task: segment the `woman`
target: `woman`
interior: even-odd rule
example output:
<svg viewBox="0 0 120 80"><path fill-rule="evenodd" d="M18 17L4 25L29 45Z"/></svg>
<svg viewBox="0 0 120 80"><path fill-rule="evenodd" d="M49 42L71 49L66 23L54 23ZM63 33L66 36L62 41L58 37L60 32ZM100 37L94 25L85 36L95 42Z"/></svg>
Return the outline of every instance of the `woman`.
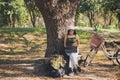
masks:
<svg viewBox="0 0 120 80"><path fill-rule="evenodd" d="M69 56L69 74L70 76L74 74L74 69L76 73L76 71L82 72L80 71L82 71L78 65L78 56L79 50L78 50L80 42L79 43L79 38L77 34L76 33L75 28L74 30L74 26L69 26L67 34L64 39L64 45L66 54Z"/></svg>

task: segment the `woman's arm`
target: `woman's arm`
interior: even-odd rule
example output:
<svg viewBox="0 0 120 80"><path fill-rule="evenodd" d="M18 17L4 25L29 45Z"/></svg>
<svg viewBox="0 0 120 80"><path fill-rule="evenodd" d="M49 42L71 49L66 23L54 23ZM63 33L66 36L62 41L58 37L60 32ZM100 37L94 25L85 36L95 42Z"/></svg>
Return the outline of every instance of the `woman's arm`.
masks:
<svg viewBox="0 0 120 80"><path fill-rule="evenodd" d="M66 46L67 34L64 38L64 46L66 49Z"/></svg>

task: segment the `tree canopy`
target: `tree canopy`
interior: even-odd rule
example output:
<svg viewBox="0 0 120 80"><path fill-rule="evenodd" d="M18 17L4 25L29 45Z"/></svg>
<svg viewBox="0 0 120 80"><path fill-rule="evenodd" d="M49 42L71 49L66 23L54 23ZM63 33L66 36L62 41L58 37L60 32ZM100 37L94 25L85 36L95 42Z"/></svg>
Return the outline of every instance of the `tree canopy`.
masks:
<svg viewBox="0 0 120 80"><path fill-rule="evenodd" d="M35 26L36 18L39 17L40 17L40 13L34 3L34 0L0 0L0 26L6 26L13 27L18 26L16 27L20 26L23 27L21 26L25 27L26 25L28 26L32 26L32 25ZM30 24L31 22L31 25Z"/></svg>

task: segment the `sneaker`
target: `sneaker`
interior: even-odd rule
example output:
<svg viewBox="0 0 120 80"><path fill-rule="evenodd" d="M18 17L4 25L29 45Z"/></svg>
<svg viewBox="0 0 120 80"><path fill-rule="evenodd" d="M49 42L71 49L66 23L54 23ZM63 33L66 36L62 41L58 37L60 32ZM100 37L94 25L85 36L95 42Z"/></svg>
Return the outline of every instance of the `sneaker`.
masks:
<svg viewBox="0 0 120 80"><path fill-rule="evenodd" d="M73 70L75 74L79 74L79 72L75 67L74 70Z"/></svg>
<svg viewBox="0 0 120 80"><path fill-rule="evenodd" d="M72 70L71 68L68 75L71 76L75 75L74 74L73 68Z"/></svg>
<svg viewBox="0 0 120 80"><path fill-rule="evenodd" d="M83 73L85 71L79 67L77 67L77 70L81 73Z"/></svg>

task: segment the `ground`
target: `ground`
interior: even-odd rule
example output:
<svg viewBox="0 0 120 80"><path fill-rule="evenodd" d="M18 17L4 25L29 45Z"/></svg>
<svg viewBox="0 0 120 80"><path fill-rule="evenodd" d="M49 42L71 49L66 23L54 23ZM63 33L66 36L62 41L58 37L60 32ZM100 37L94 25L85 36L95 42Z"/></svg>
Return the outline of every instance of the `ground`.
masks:
<svg viewBox="0 0 120 80"><path fill-rule="evenodd" d="M69 80L67 79L74 80L120 80L120 66L116 65L118 66L113 65L112 62L107 59L104 55L101 49L99 51L96 57L93 61L93 62L92 66L84 67L81 63L80 67L86 71L77 75L71 76L71 77L66 75L62 78L53 78L47 77L43 74L45 73L43 69L44 66L42 65L45 63L44 59L44 55L46 47L46 35L42 35L39 33L34 32L34 34L32 33L27 33L21 36L15 35L12 34L12 35L5 34L1 35L0 44L0 80ZM83 44L85 42L83 41L80 46L80 52L83 56L83 59L89 51L90 50L88 44L89 43ZM8 36L12 36L12 40L11 37Z"/></svg>

